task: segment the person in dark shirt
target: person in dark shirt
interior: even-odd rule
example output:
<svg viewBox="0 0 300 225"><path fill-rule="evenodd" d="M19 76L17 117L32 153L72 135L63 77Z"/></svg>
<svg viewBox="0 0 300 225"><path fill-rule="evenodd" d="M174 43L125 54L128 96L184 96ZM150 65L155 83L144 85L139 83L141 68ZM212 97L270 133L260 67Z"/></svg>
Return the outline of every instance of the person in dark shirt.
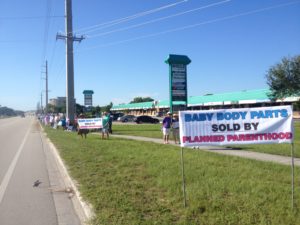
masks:
<svg viewBox="0 0 300 225"><path fill-rule="evenodd" d="M166 116L163 120L162 122L162 126L163 136L164 144L168 144L169 143L169 139L170 129L172 124L172 120L171 115L172 115L169 111Z"/></svg>

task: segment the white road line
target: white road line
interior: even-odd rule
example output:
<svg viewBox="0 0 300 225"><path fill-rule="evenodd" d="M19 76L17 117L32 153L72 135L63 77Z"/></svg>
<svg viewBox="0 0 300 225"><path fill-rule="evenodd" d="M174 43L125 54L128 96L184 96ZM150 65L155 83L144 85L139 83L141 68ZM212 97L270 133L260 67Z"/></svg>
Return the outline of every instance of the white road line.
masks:
<svg viewBox="0 0 300 225"><path fill-rule="evenodd" d="M5 175L3 180L0 186L0 205L2 201L7 187L11 178L17 163L19 157L22 151L29 134L29 133L32 123L31 123L27 131L26 135L25 135L21 144L19 147L19 148L10 165L8 170Z"/></svg>

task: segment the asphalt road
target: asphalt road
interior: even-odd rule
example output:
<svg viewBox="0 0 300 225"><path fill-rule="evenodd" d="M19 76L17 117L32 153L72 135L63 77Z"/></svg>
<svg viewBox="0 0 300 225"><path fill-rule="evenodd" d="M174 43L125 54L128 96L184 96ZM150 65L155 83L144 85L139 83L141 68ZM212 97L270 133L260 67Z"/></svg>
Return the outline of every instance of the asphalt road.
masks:
<svg viewBox="0 0 300 225"><path fill-rule="evenodd" d="M68 193L66 193L63 184L55 167L55 163L50 163L51 157L47 143L41 132L41 128L36 119L28 117L24 118L17 117L6 119L0 119L0 225L43 225L80 224L79 220L76 214Z"/></svg>

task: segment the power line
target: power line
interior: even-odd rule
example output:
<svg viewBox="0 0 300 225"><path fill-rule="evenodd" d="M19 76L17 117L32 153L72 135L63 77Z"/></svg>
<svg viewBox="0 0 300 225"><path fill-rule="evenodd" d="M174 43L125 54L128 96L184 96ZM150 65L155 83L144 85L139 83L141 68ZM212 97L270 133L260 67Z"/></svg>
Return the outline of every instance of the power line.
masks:
<svg viewBox="0 0 300 225"><path fill-rule="evenodd" d="M50 64L49 68L51 68L48 70L52 71L51 70L53 63L54 56L56 51L57 43L56 41L55 44L52 50L52 53L50 59Z"/></svg>
<svg viewBox="0 0 300 225"><path fill-rule="evenodd" d="M93 35L92 36L88 36L88 38L92 38L104 36L110 34L117 32L123 31L139 27L153 23L168 19L172 18L186 14L197 11L205 9L222 4L230 2L232 0L226 0L219 2L215 3L189 10L185 11L175 14L159 18L142 23L118 29L102 33Z"/></svg>
<svg viewBox="0 0 300 225"><path fill-rule="evenodd" d="M45 61L47 49L48 36L49 32L50 22L50 18L52 7L51 9L52 5L52 0L47 0L46 11L45 23L45 27L43 43L42 61L43 62Z"/></svg>
<svg viewBox="0 0 300 225"><path fill-rule="evenodd" d="M41 40L33 40L35 39L29 40L30 39L26 40L25 39L21 40L0 40L0 44L3 43L5 44L10 43L19 43L23 44L25 42L30 42L28 43L33 42L34 43L41 42Z"/></svg>
<svg viewBox="0 0 300 225"><path fill-rule="evenodd" d="M189 0L182 0L182 1L170 4L153 9L139 13L133 15L118 19L102 23L98 24L88 27L79 29L73 32L83 32L87 33L92 32L95 30L103 29L108 27L112 26L125 22L141 17L154 13L155 13L162 10L179 5L180 4L187 2Z"/></svg>
<svg viewBox="0 0 300 225"><path fill-rule="evenodd" d="M93 49L107 47L120 44L138 40L157 36L174 32L190 29L204 25L211 24L219 22L237 18L239 17L246 16L262 12L267 11L274 9L288 6L300 3L300 1L296 1L292 2L280 4L273 6L262 8L241 13L229 16L227 16L211 20L205 21L198 23L185 26L164 31L147 35L145 35L133 38L110 43L102 45L94 46L95 47L86 48L80 51L92 50Z"/></svg>
<svg viewBox="0 0 300 225"><path fill-rule="evenodd" d="M52 51L49 62L49 75L54 74L51 72L55 63L56 55L57 50L58 52L58 44L56 40L54 46L52 46ZM52 21L51 26L54 30L58 30L59 25L60 25L57 20ZM55 13L55 9L57 8L54 8L54 12L51 13ZM53 80L53 76L52 79L50 80ZM63 16L64 18L66 17L64 16ZM50 17L51 19L51 16Z"/></svg>
<svg viewBox="0 0 300 225"><path fill-rule="evenodd" d="M52 18L64 18L64 16L16 16L14 17L0 17L0 20L28 20L43 19L47 17Z"/></svg>

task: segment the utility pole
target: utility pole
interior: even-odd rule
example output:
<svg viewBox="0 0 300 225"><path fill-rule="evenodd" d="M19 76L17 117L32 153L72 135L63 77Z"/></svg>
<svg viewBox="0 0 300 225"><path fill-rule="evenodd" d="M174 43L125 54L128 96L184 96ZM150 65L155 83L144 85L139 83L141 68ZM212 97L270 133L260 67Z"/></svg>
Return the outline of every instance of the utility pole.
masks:
<svg viewBox="0 0 300 225"><path fill-rule="evenodd" d="M48 113L48 91L49 93L48 86L48 64L46 59L45 70L46 68L45 72L46 76L45 78L46 82L46 97L45 108L45 112Z"/></svg>
<svg viewBox="0 0 300 225"><path fill-rule="evenodd" d="M49 92L48 87L48 64L46 59L46 111L48 114L48 90Z"/></svg>
<svg viewBox="0 0 300 225"><path fill-rule="evenodd" d="M44 73L45 73L45 78L41 78L44 79L45 79L46 83L45 86L46 90L45 93L46 91L45 98L45 113L48 113L48 92L49 94L48 85L48 63L46 59L45 66L45 72L41 72Z"/></svg>
<svg viewBox="0 0 300 225"><path fill-rule="evenodd" d="M74 122L75 116L75 108L74 87L74 74L73 45L73 41L77 41L81 42L84 38L83 36L79 37L73 36L72 21L72 0L65 0L66 28L66 33L65 35L59 34L57 34L56 39L62 39L66 40L66 109L67 119L68 117L71 124L75 123Z"/></svg>
<svg viewBox="0 0 300 225"><path fill-rule="evenodd" d="M42 98L43 96L41 91L41 113L43 113L43 103Z"/></svg>

